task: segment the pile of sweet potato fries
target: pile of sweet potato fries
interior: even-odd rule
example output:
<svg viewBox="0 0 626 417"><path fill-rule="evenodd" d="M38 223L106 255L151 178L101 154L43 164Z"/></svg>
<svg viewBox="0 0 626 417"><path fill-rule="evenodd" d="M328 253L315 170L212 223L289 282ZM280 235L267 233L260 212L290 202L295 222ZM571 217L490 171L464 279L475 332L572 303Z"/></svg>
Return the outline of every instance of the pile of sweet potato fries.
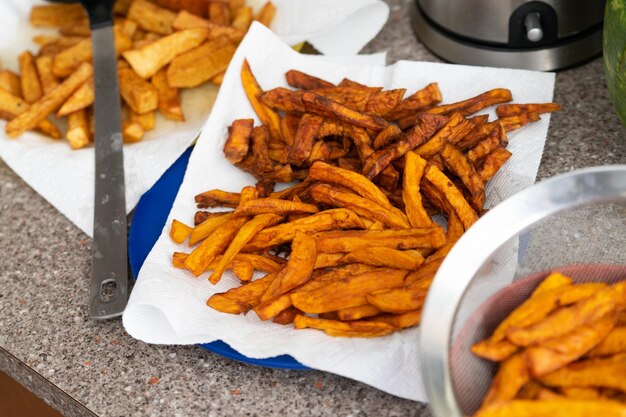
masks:
<svg viewBox="0 0 626 417"><path fill-rule="evenodd" d="M124 142L136 142L141 140L146 132L154 128L156 109L166 118L177 121L184 121L185 117L181 106L180 89L195 87L207 82L221 84L224 73L239 43L254 18L269 27L276 10L270 1L255 16L243 0L160 0L155 3L145 0L117 0L114 9L115 18L114 33L118 63L119 87L124 118L122 126ZM5 69L0 71L0 118L7 119L6 132L11 138L33 129L57 140L63 136L56 124L48 117L53 114L58 118L67 117L67 129L65 136L72 149L87 147L93 139L93 112L94 92L91 43L89 22L81 4L60 4L36 5L31 9L30 22L35 27L59 29L58 36L39 35L33 39L40 47L36 55L27 50L18 56L20 74Z"/></svg>
<svg viewBox="0 0 626 417"><path fill-rule="evenodd" d="M255 127L252 118L233 121L223 152L232 163L254 175L259 182L236 193L212 190L196 195L198 208L229 207L234 211L209 212L202 210L195 214L195 228L174 220L170 235L179 244L189 238L192 253L174 253L174 266L189 270L195 277L212 270L208 280L217 284L226 269L231 269L243 285L210 297L208 305L222 312L237 314L253 310L262 320L320 329L333 336L374 337L419 324L423 302L434 275L451 247L482 213L485 195L484 185L509 158L506 133L538 119L540 113L558 110L558 104L502 104L496 109L500 118L489 123L486 116L467 117L489 106L512 100L510 90L496 89L458 103L440 105L442 98L437 84L431 84L404 99L405 89L385 91L381 88L365 86L346 79L336 85L292 69L286 75L288 84L298 89L277 88L263 92L247 62L243 64L241 74L244 90L262 124ZM289 188L274 192L274 183L303 180ZM445 229L432 219L439 214L448 221ZM253 281L254 270L268 274Z"/></svg>
<svg viewBox="0 0 626 417"><path fill-rule="evenodd" d="M567 277L555 271L545 279L524 302L501 322L490 337L472 347L472 353L489 360L500 362L498 371L476 417L509 416L616 416L626 414L626 280L611 286L601 282L575 284Z"/></svg>

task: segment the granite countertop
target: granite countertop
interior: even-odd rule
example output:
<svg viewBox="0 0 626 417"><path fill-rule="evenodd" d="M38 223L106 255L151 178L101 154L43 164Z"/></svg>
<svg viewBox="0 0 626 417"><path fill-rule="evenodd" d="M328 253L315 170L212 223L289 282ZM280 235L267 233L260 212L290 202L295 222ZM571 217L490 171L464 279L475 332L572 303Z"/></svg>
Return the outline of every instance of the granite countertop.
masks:
<svg viewBox="0 0 626 417"><path fill-rule="evenodd" d="M0 368L66 416L128 416L255 415L430 416L425 405L391 396L358 382L318 371L290 371L262 368L229 360L198 347L162 346L147 345L131 338L123 331L121 320L93 321L87 319L87 292L90 273L91 240L23 182L0 160L0 261ZM539 172L539 179L586 166L626 163L626 132L613 112L604 81L602 60L597 58L581 66L558 73L554 101L562 104L564 110L553 115ZM388 51L388 63L403 59L437 61L415 38L409 24L409 0L387 0L391 7L390 19L380 34L366 47L365 52Z"/></svg>

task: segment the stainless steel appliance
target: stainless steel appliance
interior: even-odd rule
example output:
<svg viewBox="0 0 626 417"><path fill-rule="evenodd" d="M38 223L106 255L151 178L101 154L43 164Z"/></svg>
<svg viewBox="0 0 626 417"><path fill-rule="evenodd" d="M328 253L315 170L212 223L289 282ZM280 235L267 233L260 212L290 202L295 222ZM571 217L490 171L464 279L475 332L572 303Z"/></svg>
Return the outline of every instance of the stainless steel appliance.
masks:
<svg viewBox="0 0 626 417"><path fill-rule="evenodd" d="M600 53L602 49L602 28L605 0L551 0L537 1L515 0L413 0L413 26L418 37L433 53L448 61L463 64L529 69L546 71L560 69L580 63Z"/></svg>

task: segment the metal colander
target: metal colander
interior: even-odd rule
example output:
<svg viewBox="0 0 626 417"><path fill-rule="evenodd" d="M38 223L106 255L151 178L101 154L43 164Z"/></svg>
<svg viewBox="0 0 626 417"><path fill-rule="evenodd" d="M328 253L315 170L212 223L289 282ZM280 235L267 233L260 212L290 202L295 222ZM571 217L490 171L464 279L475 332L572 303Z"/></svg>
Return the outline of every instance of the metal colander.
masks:
<svg viewBox="0 0 626 417"><path fill-rule="evenodd" d="M475 357L470 350L471 345L489 336L502 319L527 298L541 280L551 271L558 270L580 282L597 281L614 282L626 279L626 166L611 166L579 170L544 181L515 195L488 212L459 240L438 271L425 304L421 328L421 345L424 383L435 417L459 417L473 414L480 405L491 383L497 364Z"/></svg>

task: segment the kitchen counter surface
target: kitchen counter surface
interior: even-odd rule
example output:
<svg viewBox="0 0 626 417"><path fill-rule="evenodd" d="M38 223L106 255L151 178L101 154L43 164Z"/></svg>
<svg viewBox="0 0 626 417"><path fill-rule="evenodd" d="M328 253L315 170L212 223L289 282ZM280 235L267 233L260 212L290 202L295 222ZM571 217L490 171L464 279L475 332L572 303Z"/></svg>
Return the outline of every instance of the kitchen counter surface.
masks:
<svg viewBox="0 0 626 417"><path fill-rule="evenodd" d="M148 345L131 338L124 332L120 320L92 321L87 319L86 302L90 268L91 240L59 213L0 161L0 320L0 368L66 416L164 416L225 415L430 416L425 405L391 396L354 381L319 371L288 371L262 368L226 359L197 347L163 346ZM626 132L613 112L605 85L602 61L597 58L581 66L558 73L554 101L563 104L564 110L553 115L539 173L539 179L586 166L626 163ZM401 59L437 61L413 36L408 15L410 0L388 0L392 15L383 30L366 48L364 52L387 51L389 64Z"/></svg>

